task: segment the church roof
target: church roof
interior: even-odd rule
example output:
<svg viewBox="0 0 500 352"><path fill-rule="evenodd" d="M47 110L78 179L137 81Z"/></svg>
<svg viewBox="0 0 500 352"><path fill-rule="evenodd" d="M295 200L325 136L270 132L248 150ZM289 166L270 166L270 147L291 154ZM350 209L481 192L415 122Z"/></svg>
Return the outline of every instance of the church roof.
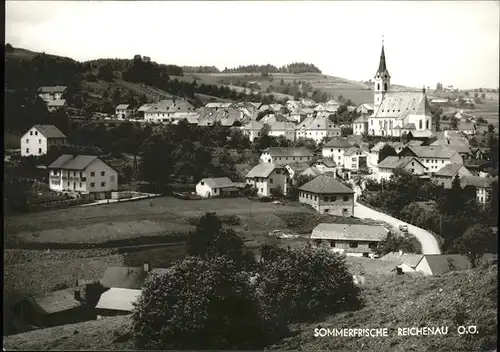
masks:
<svg viewBox="0 0 500 352"><path fill-rule="evenodd" d="M422 91L418 92L396 92L392 91L385 94L381 104L372 117L395 118L402 119L410 115L419 115L432 116L427 98L425 92Z"/></svg>
<svg viewBox="0 0 500 352"><path fill-rule="evenodd" d="M383 74L383 73L387 71L386 61L385 56L384 46L382 45L381 55L380 58L379 67L377 73Z"/></svg>

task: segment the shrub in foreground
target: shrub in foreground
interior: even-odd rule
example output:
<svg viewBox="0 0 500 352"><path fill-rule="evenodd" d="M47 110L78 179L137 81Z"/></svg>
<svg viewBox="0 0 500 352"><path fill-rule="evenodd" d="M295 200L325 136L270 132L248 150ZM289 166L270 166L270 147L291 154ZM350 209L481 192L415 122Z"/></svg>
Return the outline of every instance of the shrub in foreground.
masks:
<svg viewBox="0 0 500 352"><path fill-rule="evenodd" d="M259 306L247 273L240 271L233 261L226 257L218 257L205 261L197 257L189 257L170 268L168 273L153 275L145 284L142 295L138 301L133 316L133 335L138 349L259 349L266 345L270 330L266 328L268 323L261 317Z"/></svg>

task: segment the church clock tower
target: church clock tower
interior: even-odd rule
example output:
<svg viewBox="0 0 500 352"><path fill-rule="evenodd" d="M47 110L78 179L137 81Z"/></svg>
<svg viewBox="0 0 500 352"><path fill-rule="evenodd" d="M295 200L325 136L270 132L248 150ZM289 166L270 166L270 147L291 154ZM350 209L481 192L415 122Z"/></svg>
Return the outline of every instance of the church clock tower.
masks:
<svg viewBox="0 0 500 352"><path fill-rule="evenodd" d="M384 48L384 43L382 40L382 47L379 65L377 72L374 78L374 109L376 112L383 100L385 94L388 90L390 85L390 77L389 73L387 69Z"/></svg>

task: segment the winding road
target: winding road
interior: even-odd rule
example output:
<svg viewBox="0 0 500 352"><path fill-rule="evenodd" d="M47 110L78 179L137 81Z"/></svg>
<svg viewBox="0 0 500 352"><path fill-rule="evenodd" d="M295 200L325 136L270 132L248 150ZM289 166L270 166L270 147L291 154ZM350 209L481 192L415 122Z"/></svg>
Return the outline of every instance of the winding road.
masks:
<svg viewBox="0 0 500 352"><path fill-rule="evenodd" d="M421 244L422 248L422 254L441 254L441 250L435 237L430 232L410 224L404 222L389 215L380 212L355 202L354 215L355 217L383 221L397 228L401 225L408 225L408 232L415 236ZM357 185L354 190L356 198L361 194L361 190Z"/></svg>

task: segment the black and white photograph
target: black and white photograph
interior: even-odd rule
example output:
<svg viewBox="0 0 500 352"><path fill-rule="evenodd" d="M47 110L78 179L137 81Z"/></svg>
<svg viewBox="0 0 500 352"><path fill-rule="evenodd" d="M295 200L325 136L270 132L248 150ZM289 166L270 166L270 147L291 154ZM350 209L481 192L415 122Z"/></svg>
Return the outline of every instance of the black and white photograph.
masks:
<svg viewBox="0 0 500 352"><path fill-rule="evenodd" d="M498 300L498 214L500 1L5 1L3 347L4 351L54 350L327 351L427 352L431 351L496 352Z"/></svg>

